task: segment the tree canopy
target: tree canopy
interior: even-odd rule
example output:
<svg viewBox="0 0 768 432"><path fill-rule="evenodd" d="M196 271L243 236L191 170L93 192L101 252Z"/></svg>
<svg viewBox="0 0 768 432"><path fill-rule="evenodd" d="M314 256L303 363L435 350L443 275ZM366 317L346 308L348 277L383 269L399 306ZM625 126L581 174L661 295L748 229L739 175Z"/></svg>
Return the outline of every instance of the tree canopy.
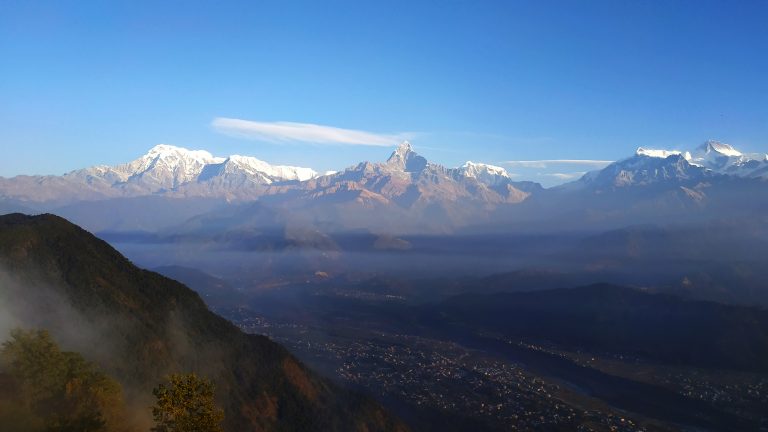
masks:
<svg viewBox="0 0 768 432"><path fill-rule="evenodd" d="M224 417L223 411L215 405L214 396L214 386L212 382L193 373L169 375L167 384L163 383L152 391L158 401L153 408L153 414L156 425L152 430L156 432L222 432L221 423Z"/></svg>
<svg viewBox="0 0 768 432"><path fill-rule="evenodd" d="M117 382L103 373L92 363L87 361L79 353L62 351L47 331L41 330L28 331L17 329L11 332L10 339L3 343L0 352L0 376L4 389L0 396L0 423L19 431L72 432L94 432L119 430L123 411L122 390Z"/></svg>

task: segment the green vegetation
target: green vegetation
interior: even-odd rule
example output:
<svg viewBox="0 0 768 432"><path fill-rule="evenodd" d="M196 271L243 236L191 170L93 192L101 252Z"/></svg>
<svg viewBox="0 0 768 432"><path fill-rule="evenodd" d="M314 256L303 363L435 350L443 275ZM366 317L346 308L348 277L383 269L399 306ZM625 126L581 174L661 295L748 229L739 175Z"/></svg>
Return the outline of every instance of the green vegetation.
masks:
<svg viewBox="0 0 768 432"><path fill-rule="evenodd" d="M21 431L72 432L118 431L124 414L121 386L77 353L62 351L45 330L25 331L19 329L12 331L10 339L2 345L0 352L0 374L2 378L3 390L0 396L0 422L5 430Z"/></svg>
<svg viewBox="0 0 768 432"><path fill-rule="evenodd" d="M223 431L259 430L270 431L387 431L404 430L404 426L373 400L339 388L308 370L281 346L264 337L244 334L230 322L211 312L199 296L184 285L155 273L138 268L106 243L67 221L54 215L29 216L13 214L0 217L0 267L8 281L0 284L0 304L22 304L32 317L18 316L21 325L47 328L64 343L71 334L79 333L78 342L99 344L100 348L93 358L104 372L123 385L127 405L131 408L131 427L146 431L153 424L150 407L152 390L171 373L193 371L216 381L215 400L224 411Z"/></svg>
<svg viewBox="0 0 768 432"><path fill-rule="evenodd" d="M156 432L222 432L221 424L224 415L222 410L217 407L214 402L214 386L209 380L199 377L193 373L184 375L176 374L168 376L169 385L161 384L152 391L157 399L156 405L152 409L153 415L156 425L152 430Z"/></svg>
<svg viewBox="0 0 768 432"><path fill-rule="evenodd" d="M3 431L20 432L128 432L121 385L77 353L62 351L47 331L14 329L0 351L0 423ZM156 432L222 432L223 411L214 404L214 383L193 373L169 375L167 384L162 382L152 392L158 400L152 410L156 425L152 430Z"/></svg>

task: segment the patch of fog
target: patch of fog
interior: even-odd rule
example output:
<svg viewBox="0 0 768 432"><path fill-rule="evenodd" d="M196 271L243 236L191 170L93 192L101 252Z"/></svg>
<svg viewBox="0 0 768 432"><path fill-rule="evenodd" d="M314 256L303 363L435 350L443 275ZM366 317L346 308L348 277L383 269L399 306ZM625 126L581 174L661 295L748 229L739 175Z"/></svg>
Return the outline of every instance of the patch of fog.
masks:
<svg viewBox="0 0 768 432"><path fill-rule="evenodd" d="M96 348L93 344L97 334L90 323L72 307L69 301L47 284L42 282L21 282L10 272L0 267L0 337L5 338L14 327L39 328L49 330L56 340L66 349L78 351L85 349L93 352ZM105 345L101 344L98 349L103 349Z"/></svg>
<svg viewBox="0 0 768 432"><path fill-rule="evenodd" d="M77 352L109 373L113 366L123 361L117 354L116 348L120 341L115 340L112 329L121 324L118 318L102 316L89 319L77 310L61 291L49 282L37 281L22 281L11 271L0 267L0 343L9 339L11 330L18 328L29 330L36 329L47 330L63 350ZM130 422L129 427L139 430L146 430L152 425L151 414L148 408L152 402L152 395L144 388L133 388L122 381Z"/></svg>
<svg viewBox="0 0 768 432"><path fill-rule="evenodd" d="M385 251L328 252L310 249L279 251L241 251L198 247L194 245L164 244L147 245L132 243L116 243L112 245L140 267L151 269L159 267L176 265L197 269L225 280L261 278L265 279L314 274L319 271L331 274L356 273L386 274L390 276L411 278L477 276L510 271L532 265L534 254L519 250L496 254L474 253L437 253L414 251L403 252Z"/></svg>

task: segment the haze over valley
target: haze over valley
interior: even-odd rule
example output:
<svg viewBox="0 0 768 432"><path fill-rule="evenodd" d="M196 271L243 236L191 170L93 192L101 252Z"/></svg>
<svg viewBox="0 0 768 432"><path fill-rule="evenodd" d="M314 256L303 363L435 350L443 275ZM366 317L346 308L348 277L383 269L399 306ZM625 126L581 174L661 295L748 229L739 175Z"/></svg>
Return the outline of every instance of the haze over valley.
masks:
<svg viewBox="0 0 768 432"><path fill-rule="evenodd" d="M232 2L218 4L19 2L0 4L0 142L4 156L0 161L0 430L9 432L472 431L767 431L768 425L768 90L765 79L766 4L588 2L384 3Z"/></svg>

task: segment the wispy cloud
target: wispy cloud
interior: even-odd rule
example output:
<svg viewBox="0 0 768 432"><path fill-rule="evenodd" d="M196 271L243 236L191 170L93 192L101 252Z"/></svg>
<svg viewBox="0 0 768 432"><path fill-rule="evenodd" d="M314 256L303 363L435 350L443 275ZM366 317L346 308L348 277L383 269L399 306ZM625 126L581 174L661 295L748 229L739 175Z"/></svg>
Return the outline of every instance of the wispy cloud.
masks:
<svg viewBox="0 0 768 432"><path fill-rule="evenodd" d="M377 146L387 147L397 145L413 136L407 133L385 134L306 123L286 122L263 122L220 117L214 119L211 125L216 131L229 136L247 139L274 142L304 142L318 144L335 144Z"/></svg>
<svg viewBox="0 0 768 432"><path fill-rule="evenodd" d="M515 167L534 168L547 168L553 165L564 166L564 165L581 166L587 166L597 168L604 167L615 161L601 160L577 159L554 159L550 160L526 160L508 161L500 162L504 165Z"/></svg>
<svg viewBox="0 0 768 432"><path fill-rule="evenodd" d="M576 179L582 177L587 172L575 172L571 173L554 173L540 174L547 177L551 177L559 180L566 181Z"/></svg>

